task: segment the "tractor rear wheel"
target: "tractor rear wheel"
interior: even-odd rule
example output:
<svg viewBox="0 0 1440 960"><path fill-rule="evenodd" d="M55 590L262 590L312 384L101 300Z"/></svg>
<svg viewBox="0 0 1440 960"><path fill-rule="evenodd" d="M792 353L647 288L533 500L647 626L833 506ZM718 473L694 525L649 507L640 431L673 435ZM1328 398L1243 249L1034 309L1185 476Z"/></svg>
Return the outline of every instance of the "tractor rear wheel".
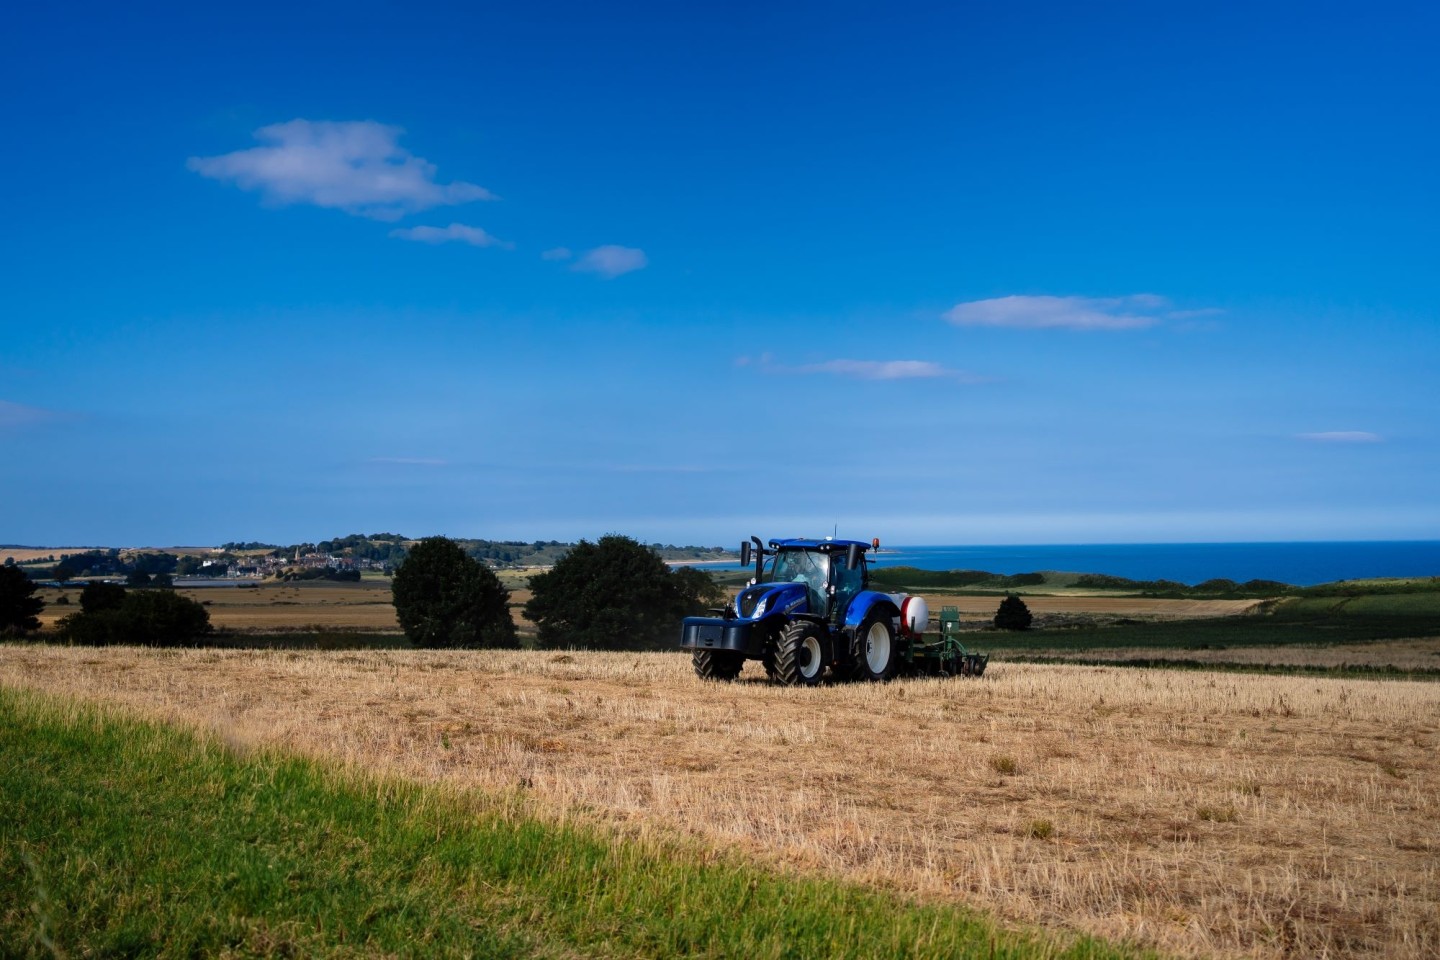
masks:
<svg viewBox="0 0 1440 960"><path fill-rule="evenodd" d="M733 681L740 674L743 667L744 656L740 653L722 650L696 650L692 656L692 664L696 675L702 679L722 681Z"/></svg>
<svg viewBox="0 0 1440 960"><path fill-rule="evenodd" d="M862 621L855 633L852 645L853 674L856 679L870 681L884 681L893 676L898 665L898 652L891 620L886 610L871 611Z"/></svg>
<svg viewBox="0 0 1440 960"><path fill-rule="evenodd" d="M828 659L828 638L822 626L806 621L796 621L784 627L779 636L775 653L773 678L781 684L792 686L800 685L813 686L821 683Z"/></svg>

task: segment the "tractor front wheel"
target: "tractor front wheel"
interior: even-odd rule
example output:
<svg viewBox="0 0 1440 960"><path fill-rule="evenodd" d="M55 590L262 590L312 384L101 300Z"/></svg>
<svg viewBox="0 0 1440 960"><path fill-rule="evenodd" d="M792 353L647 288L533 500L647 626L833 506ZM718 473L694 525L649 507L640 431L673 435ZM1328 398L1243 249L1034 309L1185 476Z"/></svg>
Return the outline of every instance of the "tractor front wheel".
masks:
<svg viewBox="0 0 1440 960"><path fill-rule="evenodd" d="M828 639L823 628L815 623L804 621L796 621L786 626L779 635L775 654L773 679L787 686L814 686L821 683L828 659Z"/></svg>
<svg viewBox="0 0 1440 960"><path fill-rule="evenodd" d="M743 654L731 651L719 650L696 650L692 656L692 664L696 675L702 679L722 681L734 681L739 675L743 667L744 658Z"/></svg>
<svg viewBox="0 0 1440 960"><path fill-rule="evenodd" d="M879 610L867 615L856 630L852 647L853 671L856 679L870 681L883 681L889 679L894 673L898 664L898 656L893 627L887 611Z"/></svg>

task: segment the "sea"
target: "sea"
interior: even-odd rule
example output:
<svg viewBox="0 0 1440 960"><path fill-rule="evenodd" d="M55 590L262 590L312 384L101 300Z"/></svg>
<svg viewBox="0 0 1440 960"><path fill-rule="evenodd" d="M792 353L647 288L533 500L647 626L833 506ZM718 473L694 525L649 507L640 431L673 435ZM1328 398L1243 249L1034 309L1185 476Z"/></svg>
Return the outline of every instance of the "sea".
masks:
<svg viewBox="0 0 1440 960"><path fill-rule="evenodd" d="M1038 571L1058 571L1106 574L1138 580L1166 579L1193 585L1217 577L1243 582L1254 579L1271 580L1302 586L1352 579L1440 576L1440 541L1340 541L1320 542L922 546L884 546L871 562L878 566L908 566L931 570L981 570L1004 575ZM739 563L705 565L705 570L739 569Z"/></svg>

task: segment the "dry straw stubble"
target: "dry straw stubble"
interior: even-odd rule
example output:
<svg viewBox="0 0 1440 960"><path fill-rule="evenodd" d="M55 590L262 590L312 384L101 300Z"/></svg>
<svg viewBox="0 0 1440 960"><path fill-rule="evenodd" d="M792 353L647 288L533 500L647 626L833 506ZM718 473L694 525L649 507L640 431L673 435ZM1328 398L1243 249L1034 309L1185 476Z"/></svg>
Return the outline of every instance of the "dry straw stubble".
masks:
<svg viewBox="0 0 1440 960"><path fill-rule="evenodd" d="M426 780L522 792L547 816L601 819L636 833L683 832L723 847L932 897L975 903L1010 919L1131 938L1186 955L1433 956L1440 948L1440 869L1433 825L1440 810L1440 776L1433 758L1440 729L1440 684L1005 664L978 680L929 680L797 690L757 683L701 684L680 655L423 652L332 653L108 650L0 647L0 681L100 700L219 730L237 744L269 744Z"/></svg>

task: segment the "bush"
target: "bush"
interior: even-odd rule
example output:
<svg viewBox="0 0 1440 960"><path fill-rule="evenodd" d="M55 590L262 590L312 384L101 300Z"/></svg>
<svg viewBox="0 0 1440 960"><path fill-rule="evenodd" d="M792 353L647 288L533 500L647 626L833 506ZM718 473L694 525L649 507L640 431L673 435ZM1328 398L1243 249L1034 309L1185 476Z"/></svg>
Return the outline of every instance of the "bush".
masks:
<svg viewBox="0 0 1440 960"><path fill-rule="evenodd" d="M130 593L114 585L92 584L85 589L88 594L92 587L111 587L121 593L118 605L114 603L115 595L110 591L91 593L91 606L86 608L86 597L82 595L82 612L65 618L59 624L62 635L68 642L84 645L182 646L197 643L211 632L208 613L200 603L167 590L147 590Z"/></svg>
<svg viewBox="0 0 1440 960"><path fill-rule="evenodd" d="M45 606L44 600L35 596L37 585L17 566L0 567L0 635L17 635L38 629L40 625L38 615Z"/></svg>
<svg viewBox="0 0 1440 960"><path fill-rule="evenodd" d="M419 648L517 648L519 644L509 609L509 593L491 570L471 558L453 541L443 537L431 537L416 544L396 572L392 584L392 594L399 621L408 639Z"/></svg>
<svg viewBox="0 0 1440 960"><path fill-rule="evenodd" d="M1028 607L1020 597L1015 595L1008 595L1002 601L993 619L993 624L997 629L1010 630L1025 630L1029 628L1033 619Z"/></svg>
<svg viewBox="0 0 1440 960"><path fill-rule="evenodd" d="M81 592L80 601L83 613L94 613L109 609L116 609L122 605L126 596L126 589L118 584L99 581L92 581L85 586Z"/></svg>
<svg viewBox="0 0 1440 960"><path fill-rule="evenodd" d="M549 570L530 579L533 597L526 605L526 616L536 624L541 647L572 647L603 650L670 649L676 645L680 620L686 615L703 611L706 605L724 596L705 572L686 567L672 573L656 551L624 535L606 535L593 544L583 539Z"/></svg>

